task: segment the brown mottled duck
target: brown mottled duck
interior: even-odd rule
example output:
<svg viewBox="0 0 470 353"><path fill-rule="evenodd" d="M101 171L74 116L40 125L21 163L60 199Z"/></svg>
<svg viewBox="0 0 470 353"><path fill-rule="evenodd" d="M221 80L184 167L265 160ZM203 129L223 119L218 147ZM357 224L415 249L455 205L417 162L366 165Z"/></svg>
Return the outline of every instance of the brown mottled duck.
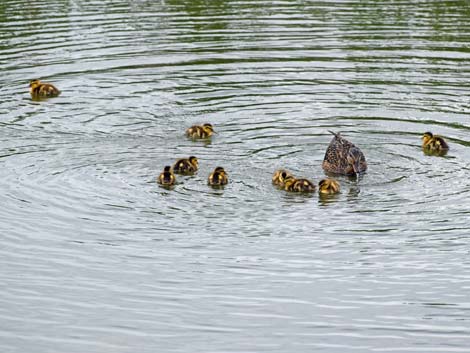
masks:
<svg viewBox="0 0 470 353"><path fill-rule="evenodd" d="M334 136L327 149L322 166L325 171L330 173L348 175L355 175L363 173L367 170L367 164L364 155L361 150L352 143L339 135L341 134L330 131Z"/></svg>
<svg viewBox="0 0 470 353"><path fill-rule="evenodd" d="M192 126L186 130L186 135L191 138L196 139L206 139L210 137L215 132L212 125L210 123L206 123L201 126L197 125Z"/></svg>
<svg viewBox="0 0 470 353"><path fill-rule="evenodd" d="M197 171L198 167L198 161L196 157L194 156L190 156L189 158L185 159L185 158L177 160L173 166L173 172L179 174L191 174Z"/></svg>
<svg viewBox="0 0 470 353"><path fill-rule="evenodd" d="M216 167L213 172L209 175L208 180L208 184L212 186L222 186L227 184L228 182L228 177L223 167Z"/></svg>
<svg viewBox="0 0 470 353"><path fill-rule="evenodd" d="M444 138L438 135L434 135L430 132L425 132L422 137L422 147L424 152L430 154L445 154L449 149L449 147Z"/></svg>
<svg viewBox="0 0 470 353"><path fill-rule="evenodd" d="M33 99L45 98L58 96L58 95L62 92L53 85L49 83L42 83L40 80L36 79L31 81L29 85L30 89L30 93Z"/></svg>
<svg viewBox="0 0 470 353"><path fill-rule="evenodd" d="M159 175L158 180L157 178L159 184L166 186L170 186L175 184L176 180L176 178L172 171L170 166L165 166L163 172Z"/></svg>
<svg viewBox="0 0 470 353"><path fill-rule="evenodd" d="M329 195L336 194L340 192L340 185L336 180L332 179L324 179L319 182L319 193L323 195Z"/></svg>
<svg viewBox="0 0 470 353"><path fill-rule="evenodd" d="M302 178L298 179L293 176L287 176L287 177L284 181L284 190L292 192L314 192L316 188L314 184L310 181L307 179Z"/></svg>

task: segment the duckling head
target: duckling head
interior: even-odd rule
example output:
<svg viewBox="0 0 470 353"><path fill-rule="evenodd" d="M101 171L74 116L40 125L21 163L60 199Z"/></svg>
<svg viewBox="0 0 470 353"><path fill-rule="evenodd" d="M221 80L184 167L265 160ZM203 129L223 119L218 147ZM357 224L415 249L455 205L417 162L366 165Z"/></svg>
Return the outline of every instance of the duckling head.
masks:
<svg viewBox="0 0 470 353"><path fill-rule="evenodd" d="M348 164L350 164L355 174L359 174L361 172L360 169L361 154L360 150L356 147L353 147L349 149L347 157Z"/></svg>
<svg viewBox="0 0 470 353"><path fill-rule="evenodd" d="M284 169L278 169L280 170L276 170L272 178L272 182L276 185L283 185L283 182L284 184L286 178L290 175L292 175L291 173Z"/></svg>
<svg viewBox="0 0 470 353"><path fill-rule="evenodd" d="M41 83L39 79L33 79L35 80L31 80L29 84L29 87L33 89L41 84Z"/></svg>
<svg viewBox="0 0 470 353"><path fill-rule="evenodd" d="M285 170L282 170L279 175L279 178L281 182L286 180L287 177L291 175Z"/></svg>
<svg viewBox="0 0 470 353"><path fill-rule="evenodd" d="M423 143L424 145L428 143L428 141L429 141L434 137L432 133L430 132L425 132L422 137Z"/></svg>
<svg viewBox="0 0 470 353"><path fill-rule="evenodd" d="M214 132L214 130L212 124L208 123L206 123L202 125L205 130L207 131Z"/></svg>
<svg viewBox="0 0 470 353"><path fill-rule="evenodd" d="M164 168L164 172L170 172L171 170L171 166L165 166Z"/></svg>
<svg viewBox="0 0 470 353"><path fill-rule="evenodd" d="M198 167L198 159L194 156L190 156L188 159L191 164L196 167Z"/></svg>
<svg viewBox="0 0 470 353"><path fill-rule="evenodd" d="M218 166L218 168L217 166L214 170L214 172L221 173L225 173L225 171L223 167Z"/></svg>

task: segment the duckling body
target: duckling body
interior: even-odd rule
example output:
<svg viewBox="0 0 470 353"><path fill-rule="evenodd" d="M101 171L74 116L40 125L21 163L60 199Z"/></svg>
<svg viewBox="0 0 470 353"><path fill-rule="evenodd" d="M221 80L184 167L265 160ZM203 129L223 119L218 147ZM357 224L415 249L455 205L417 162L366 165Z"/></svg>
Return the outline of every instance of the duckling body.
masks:
<svg viewBox="0 0 470 353"><path fill-rule="evenodd" d="M422 144L423 151L428 153L435 154L445 154L449 149L449 147L444 138L438 135L434 135L430 132L427 132L423 134L422 139L423 143Z"/></svg>
<svg viewBox="0 0 470 353"><path fill-rule="evenodd" d="M53 85L49 83L43 83L39 80L32 80L29 85L32 98L40 98L55 97L57 96L62 92L58 89Z"/></svg>
<svg viewBox="0 0 470 353"><path fill-rule="evenodd" d="M223 167L216 167L213 172L209 175L208 180L208 184L212 186L222 186L227 184L228 182L228 177Z"/></svg>
<svg viewBox="0 0 470 353"><path fill-rule="evenodd" d="M172 171L170 166L165 166L163 172L159 175L158 179L158 183L165 186L170 186L175 184L176 180L176 178Z"/></svg>
<svg viewBox="0 0 470 353"><path fill-rule="evenodd" d="M206 139L210 137L214 132L213 127L210 123L206 123L201 126L200 125L196 125L192 126L186 130L186 135L191 138L196 139Z"/></svg>
<svg viewBox="0 0 470 353"><path fill-rule="evenodd" d="M292 176L289 176L285 179L284 184L284 190L291 192L314 192L316 188L314 184L310 181L308 179L304 179L302 178L298 179Z"/></svg>
<svg viewBox="0 0 470 353"><path fill-rule="evenodd" d="M272 183L277 186L281 188L283 188L285 183L285 179L290 176L293 176L290 172L284 169L279 169L274 172L272 179Z"/></svg>
<svg viewBox="0 0 470 353"><path fill-rule="evenodd" d="M330 131L334 136L327 149L322 166L325 171L336 174L351 175L359 174L365 172L367 169L367 164L364 155L361 150L348 140L342 137L339 133L335 133Z"/></svg>
<svg viewBox="0 0 470 353"><path fill-rule="evenodd" d="M340 185L336 180L332 179L324 179L319 182L319 193L323 195L329 195L336 194L340 192Z"/></svg>
<svg viewBox="0 0 470 353"><path fill-rule="evenodd" d="M198 161L196 157L194 156L190 156L189 158L185 159L181 159L177 160L173 166L173 172L179 174L190 174L196 172L198 169Z"/></svg>

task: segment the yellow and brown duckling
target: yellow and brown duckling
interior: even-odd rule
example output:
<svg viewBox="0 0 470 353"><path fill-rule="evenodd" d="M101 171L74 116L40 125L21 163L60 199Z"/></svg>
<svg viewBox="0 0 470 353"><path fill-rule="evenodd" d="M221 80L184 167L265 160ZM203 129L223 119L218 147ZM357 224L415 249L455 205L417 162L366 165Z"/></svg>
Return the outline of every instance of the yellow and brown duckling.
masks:
<svg viewBox="0 0 470 353"><path fill-rule="evenodd" d="M367 170L367 164L364 155L361 150L352 143L344 138L338 133L331 132L334 136L327 149L322 165L323 169L327 172L336 174L353 175L361 174Z"/></svg>
<svg viewBox="0 0 470 353"><path fill-rule="evenodd" d="M287 176L284 181L284 190L292 192L301 192L305 193L309 192L314 192L316 188L314 184L310 181L307 179L302 178L298 179L293 176Z"/></svg>
<svg viewBox="0 0 470 353"><path fill-rule="evenodd" d="M171 186L175 184L176 180L176 178L174 174L171 170L171 167L169 166L165 166L163 172L159 175L158 179L158 183L165 186Z"/></svg>
<svg viewBox="0 0 470 353"><path fill-rule="evenodd" d="M196 139L206 139L210 137L215 132L212 125L210 123L206 123L201 126L202 125L196 125L192 126L186 130L186 135L191 138Z"/></svg>
<svg viewBox="0 0 470 353"><path fill-rule="evenodd" d="M36 99L41 98L56 97L62 92L53 85L49 83L42 83L40 80L36 79L31 81L29 85L30 89L30 93L32 97Z"/></svg>
<svg viewBox="0 0 470 353"><path fill-rule="evenodd" d="M329 195L336 194L340 192L340 185L336 180L327 178L329 179L322 179L319 183L319 193L323 195Z"/></svg>
<svg viewBox="0 0 470 353"><path fill-rule="evenodd" d="M449 149L449 147L444 138L438 135L434 135L430 132L425 132L422 137L422 146L423 150L425 153L434 154L445 154Z"/></svg>
<svg viewBox="0 0 470 353"><path fill-rule="evenodd" d="M173 172L179 174L191 174L197 171L198 169L198 161L196 157L194 156L190 156L189 158L185 159L185 158L177 160L173 166Z"/></svg>
<svg viewBox="0 0 470 353"><path fill-rule="evenodd" d="M290 172L284 169L279 169L274 172L272 179L272 183L277 186L281 188L283 188L284 187L285 179L290 176L293 176Z"/></svg>
<svg viewBox="0 0 470 353"><path fill-rule="evenodd" d="M208 180L208 184L212 186L222 186L227 184L228 182L228 178L227 174L224 169L225 168L220 167L216 167L213 172L209 175Z"/></svg>

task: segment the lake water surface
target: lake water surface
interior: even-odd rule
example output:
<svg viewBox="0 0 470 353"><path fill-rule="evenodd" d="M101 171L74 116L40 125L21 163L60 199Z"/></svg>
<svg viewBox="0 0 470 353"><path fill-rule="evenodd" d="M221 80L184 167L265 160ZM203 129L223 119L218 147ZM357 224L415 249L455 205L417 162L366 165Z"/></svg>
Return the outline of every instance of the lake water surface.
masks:
<svg viewBox="0 0 470 353"><path fill-rule="evenodd" d="M2 0L0 7L0 349L1 353L300 352L470 352L470 342L470 4L465 1L433 1L173 0L52 0L46 1ZM325 176L320 165L332 136L327 130L339 131L364 151L370 170L358 180L339 177L343 192L334 198L288 194L271 186L271 174L281 166L317 182ZM164 166L193 154L200 159L200 171L194 176L180 177L173 191L160 188L154 180ZM452 147L446 157L425 156L420 148L420 137L425 130L444 135ZM63 91L59 98L32 102L27 85L35 77L55 84ZM211 121L217 132L210 142L194 142L183 136L187 126ZM206 186L207 175L218 164L226 168L231 183L217 191Z"/></svg>

